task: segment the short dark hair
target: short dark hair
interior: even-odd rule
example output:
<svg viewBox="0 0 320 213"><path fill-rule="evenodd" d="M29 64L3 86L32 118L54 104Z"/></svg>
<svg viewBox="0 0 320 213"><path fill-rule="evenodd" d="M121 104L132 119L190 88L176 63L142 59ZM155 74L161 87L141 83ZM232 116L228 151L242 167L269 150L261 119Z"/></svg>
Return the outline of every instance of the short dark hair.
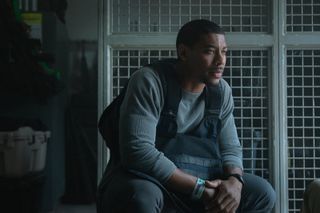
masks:
<svg viewBox="0 0 320 213"><path fill-rule="evenodd" d="M176 47L177 49L180 44L184 44L190 47L191 47L200 40L200 37L205 34L212 33L220 34L224 34L224 32L222 28L217 24L212 21L207 20L203 19L196 19L198 20L193 20L189 22L188 22L181 27L178 33L176 41Z"/></svg>

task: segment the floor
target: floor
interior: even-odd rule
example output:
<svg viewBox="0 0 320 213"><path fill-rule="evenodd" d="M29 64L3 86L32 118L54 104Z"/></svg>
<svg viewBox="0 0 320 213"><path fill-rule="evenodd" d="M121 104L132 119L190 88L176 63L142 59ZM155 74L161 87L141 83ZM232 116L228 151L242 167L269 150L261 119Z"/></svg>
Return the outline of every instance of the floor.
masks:
<svg viewBox="0 0 320 213"><path fill-rule="evenodd" d="M95 204L91 204L93 205L60 205L54 210L47 213L96 213L96 208Z"/></svg>

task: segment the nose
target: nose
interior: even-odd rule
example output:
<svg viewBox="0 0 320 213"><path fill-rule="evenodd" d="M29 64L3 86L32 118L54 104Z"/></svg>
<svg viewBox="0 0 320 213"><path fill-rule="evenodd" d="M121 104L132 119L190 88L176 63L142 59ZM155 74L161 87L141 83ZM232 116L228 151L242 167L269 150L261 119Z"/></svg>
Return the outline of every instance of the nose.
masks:
<svg viewBox="0 0 320 213"><path fill-rule="evenodd" d="M221 52L218 52L215 56L214 61L214 65L218 66L222 64L223 64L223 57L224 57Z"/></svg>

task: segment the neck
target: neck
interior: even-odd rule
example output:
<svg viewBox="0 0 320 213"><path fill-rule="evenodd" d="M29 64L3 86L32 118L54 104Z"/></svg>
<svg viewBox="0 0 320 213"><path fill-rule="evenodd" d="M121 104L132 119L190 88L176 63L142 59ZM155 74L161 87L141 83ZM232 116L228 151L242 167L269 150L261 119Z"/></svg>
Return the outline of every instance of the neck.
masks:
<svg viewBox="0 0 320 213"><path fill-rule="evenodd" d="M206 85L202 82L196 77L191 74L194 73L190 71L190 68L189 68L184 64L180 61L177 64L177 74L178 80L180 84L183 89L189 92L197 93L202 92L205 86Z"/></svg>

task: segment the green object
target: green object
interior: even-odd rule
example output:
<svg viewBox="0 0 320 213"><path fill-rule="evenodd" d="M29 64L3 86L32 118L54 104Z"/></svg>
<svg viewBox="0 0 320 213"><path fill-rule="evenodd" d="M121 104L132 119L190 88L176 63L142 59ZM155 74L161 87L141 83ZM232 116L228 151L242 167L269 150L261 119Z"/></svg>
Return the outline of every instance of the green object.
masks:
<svg viewBox="0 0 320 213"><path fill-rule="evenodd" d="M61 75L59 70L56 70L49 67L47 63L43 62L38 62L40 66L44 69L46 73L50 75L55 76L57 80L60 80Z"/></svg>
<svg viewBox="0 0 320 213"><path fill-rule="evenodd" d="M19 6L17 0L12 0L12 3L13 11L17 21L21 21L22 20L21 16L21 12L19 8Z"/></svg>

